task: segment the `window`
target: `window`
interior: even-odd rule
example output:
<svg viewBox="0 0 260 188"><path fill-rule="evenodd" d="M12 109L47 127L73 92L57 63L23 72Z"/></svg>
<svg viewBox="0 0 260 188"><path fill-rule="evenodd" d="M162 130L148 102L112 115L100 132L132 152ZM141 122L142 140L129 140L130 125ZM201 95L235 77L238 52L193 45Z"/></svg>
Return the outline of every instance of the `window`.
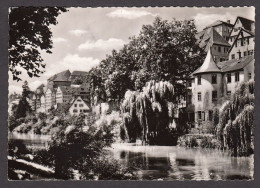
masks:
<svg viewBox="0 0 260 188"><path fill-rule="evenodd" d="M198 120L200 120L204 121L205 119L205 112L201 111L196 112L198 113Z"/></svg>
<svg viewBox="0 0 260 188"><path fill-rule="evenodd" d="M212 84L216 84L217 82L217 74L212 74Z"/></svg>
<svg viewBox="0 0 260 188"><path fill-rule="evenodd" d="M83 112L86 113L89 111L86 109L84 109Z"/></svg>
<svg viewBox="0 0 260 188"><path fill-rule="evenodd" d="M82 109L80 109L80 113L82 113Z"/></svg>
<svg viewBox="0 0 260 188"><path fill-rule="evenodd" d="M231 83L231 73L228 73L227 76L227 83Z"/></svg>
<svg viewBox="0 0 260 188"><path fill-rule="evenodd" d="M83 107L84 105L83 104L79 104L79 107Z"/></svg>
<svg viewBox="0 0 260 188"><path fill-rule="evenodd" d="M190 93L187 98L187 102L190 103L192 102L192 95Z"/></svg>
<svg viewBox="0 0 260 188"><path fill-rule="evenodd" d="M237 47L238 43L237 45L237 40L235 43L235 47Z"/></svg>
<svg viewBox="0 0 260 188"><path fill-rule="evenodd" d="M221 52L221 47L219 46L218 48L218 52Z"/></svg>
<svg viewBox="0 0 260 188"><path fill-rule="evenodd" d="M227 91L227 96L230 97L231 95L231 91Z"/></svg>
<svg viewBox="0 0 260 188"><path fill-rule="evenodd" d="M235 54L233 54L231 55L232 59L235 59Z"/></svg>
<svg viewBox="0 0 260 188"><path fill-rule="evenodd" d="M200 75L197 77L198 81L198 85L201 85L201 75Z"/></svg>
<svg viewBox="0 0 260 188"><path fill-rule="evenodd" d="M247 56L247 51L244 51L244 56Z"/></svg>
<svg viewBox="0 0 260 188"><path fill-rule="evenodd" d="M217 99L217 91L212 91L212 101L216 101Z"/></svg>
<svg viewBox="0 0 260 188"><path fill-rule="evenodd" d="M245 39L241 38L241 46L244 46L244 40Z"/></svg>
<svg viewBox="0 0 260 188"><path fill-rule="evenodd" d="M250 80L252 77L251 73L248 73L248 79Z"/></svg>
<svg viewBox="0 0 260 188"><path fill-rule="evenodd" d="M187 87L191 87L192 86L192 82L190 81L191 80L187 81Z"/></svg>
<svg viewBox="0 0 260 188"><path fill-rule="evenodd" d="M248 46L250 42L250 38L248 36L247 41Z"/></svg>
<svg viewBox="0 0 260 188"><path fill-rule="evenodd" d="M77 109L73 109L73 113L77 113L79 111Z"/></svg>
<svg viewBox="0 0 260 188"><path fill-rule="evenodd" d="M208 120L211 121L213 120L213 112L214 111L210 110L208 112Z"/></svg>
<svg viewBox="0 0 260 188"><path fill-rule="evenodd" d="M202 115L201 111L198 111L198 119L201 120L202 119Z"/></svg>
<svg viewBox="0 0 260 188"><path fill-rule="evenodd" d="M74 107L77 107L77 104L74 104Z"/></svg>
<svg viewBox="0 0 260 188"><path fill-rule="evenodd" d="M239 82L239 72L236 72L235 75L235 81L238 82Z"/></svg>
<svg viewBox="0 0 260 188"><path fill-rule="evenodd" d="M81 100L79 99L76 101L81 102Z"/></svg>
<svg viewBox="0 0 260 188"><path fill-rule="evenodd" d="M198 92L198 101L201 101L201 92Z"/></svg>
<svg viewBox="0 0 260 188"><path fill-rule="evenodd" d="M241 52L237 52L240 60L241 57Z"/></svg>

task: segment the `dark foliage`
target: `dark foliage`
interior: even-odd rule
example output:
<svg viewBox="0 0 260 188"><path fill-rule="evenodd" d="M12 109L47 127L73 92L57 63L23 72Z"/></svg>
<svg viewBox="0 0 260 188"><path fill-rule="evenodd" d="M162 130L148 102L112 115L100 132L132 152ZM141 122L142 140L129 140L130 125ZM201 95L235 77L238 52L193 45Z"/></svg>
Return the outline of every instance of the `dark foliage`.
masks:
<svg viewBox="0 0 260 188"><path fill-rule="evenodd" d="M51 39L52 35L50 28L51 25L55 25L58 23L56 19L58 15L62 12L67 12L66 8L54 7L14 7L10 8L9 19L9 28L10 26L9 35L9 69L13 76L13 80L21 80L20 76L21 72L19 68L25 69L30 77L38 77L43 72L40 68L45 68L39 49L44 50L48 53L51 53L50 49L51 49L53 44Z"/></svg>

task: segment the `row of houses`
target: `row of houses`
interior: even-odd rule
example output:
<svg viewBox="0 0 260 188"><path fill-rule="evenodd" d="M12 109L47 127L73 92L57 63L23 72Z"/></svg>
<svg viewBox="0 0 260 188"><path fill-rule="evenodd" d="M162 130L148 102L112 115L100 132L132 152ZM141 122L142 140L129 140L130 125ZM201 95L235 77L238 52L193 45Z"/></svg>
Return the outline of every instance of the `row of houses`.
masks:
<svg viewBox="0 0 260 188"><path fill-rule="evenodd" d="M71 73L69 70L66 70L56 74L49 78L46 85L42 84L35 91L30 93L28 97L28 101L33 111L37 113L41 112L46 113L52 109L56 109L62 111L68 111L72 116L73 114L77 115L81 113L88 113L90 110L90 85L87 79L88 73L81 71L75 71Z"/></svg>
<svg viewBox="0 0 260 188"><path fill-rule="evenodd" d="M219 108L225 100L229 99L234 92L237 86L242 82L254 80L254 65L255 61L254 57L255 35L255 22L246 18L238 17L237 18L234 24L230 24L230 20L226 22L222 21L217 21L207 27L202 31L197 34L197 37L199 44L207 53L206 57L202 65L190 75L190 79L187 83L186 110L188 113L188 118L190 122L193 122L194 129L202 129L213 124L213 111L215 107Z"/></svg>

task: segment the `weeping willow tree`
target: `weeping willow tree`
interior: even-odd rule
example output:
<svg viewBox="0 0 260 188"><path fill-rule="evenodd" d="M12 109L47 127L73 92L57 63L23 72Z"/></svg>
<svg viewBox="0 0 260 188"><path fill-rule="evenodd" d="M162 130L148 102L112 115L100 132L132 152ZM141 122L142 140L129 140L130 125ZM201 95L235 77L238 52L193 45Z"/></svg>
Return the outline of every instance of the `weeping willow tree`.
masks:
<svg viewBox="0 0 260 188"><path fill-rule="evenodd" d="M171 137L175 130L176 132L176 125L174 119L174 115L176 111L176 98L174 94L174 86L170 83L166 81L154 82L156 81L149 81L146 85L141 92L135 91L126 91L124 99L121 105L121 111L123 115L124 125L126 128L130 141L134 141L137 139L141 139L143 142L151 144L172 144L166 142L171 142Z"/></svg>
<svg viewBox="0 0 260 188"><path fill-rule="evenodd" d="M231 100L224 103L220 109L219 119L219 123L217 126L217 135L222 144L222 147L230 150L233 156L247 156L251 154L253 150L253 144L252 140L253 136L253 125L254 105L253 100L254 102L254 81L249 81L251 82L242 83L239 85L232 97Z"/></svg>

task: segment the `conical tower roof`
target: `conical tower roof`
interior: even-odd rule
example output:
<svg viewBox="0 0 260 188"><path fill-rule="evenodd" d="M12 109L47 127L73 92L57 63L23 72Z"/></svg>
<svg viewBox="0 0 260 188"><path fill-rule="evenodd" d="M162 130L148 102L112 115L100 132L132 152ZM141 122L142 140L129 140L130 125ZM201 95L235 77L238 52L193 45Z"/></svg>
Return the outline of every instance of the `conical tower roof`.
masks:
<svg viewBox="0 0 260 188"><path fill-rule="evenodd" d="M205 73L216 72L214 73L218 72L222 72L221 71L218 67L214 61L211 53L211 50L210 47L207 53L207 55L204 61L204 62L201 67L196 70L193 74L194 76L194 74Z"/></svg>

